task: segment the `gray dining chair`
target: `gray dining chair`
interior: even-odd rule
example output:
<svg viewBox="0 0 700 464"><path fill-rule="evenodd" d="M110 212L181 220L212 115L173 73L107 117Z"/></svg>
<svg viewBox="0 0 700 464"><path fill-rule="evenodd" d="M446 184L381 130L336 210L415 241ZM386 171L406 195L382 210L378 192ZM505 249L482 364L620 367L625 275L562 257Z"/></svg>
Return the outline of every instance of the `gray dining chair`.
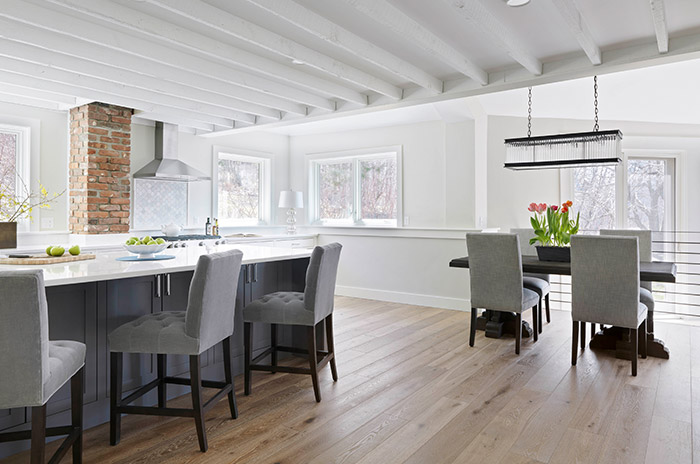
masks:
<svg viewBox="0 0 700 464"><path fill-rule="evenodd" d="M342 246L338 242L322 246L316 246L312 253L307 271L304 292L285 291L268 294L246 305L243 312L244 325L245 365L245 386L244 391L247 396L251 393L251 371L281 372L311 375L316 402L321 402L321 396L318 379L318 371L330 362L333 381L338 380L335 358L332 315L334 307L334 297L337 272ZM277 327L279 325L307 326L307 350L277 345ZM253 323L266 323L271 325L271 347L252 359L252 341ZM277 365L277 353L281 352L308 353L309 368L303 368ZM316 326L325 320L327 351L316 350ZM268 355L271 357L271 365L254 364ZM322 356L319 361L318 354Z"/></svg>
<svg viewBox="0 0 700 464"><path fill-rule="evenodd" d="M148 314L117 328L109 334L110 352L110 445L117 445L120 440L121 414L134 414L189 417L194 417L200 450L205 453L208 447L204 423L204 414L227 394L231 416L236 419L238 415L233 383L231 353L231 340L234 330L234 317L237 287L243 254L239 249L223 252L200 256L190 286L186 311L170 311ZM122 375L123 353L136 353L157 354L158 377L122 399ZM223 341L223 358L225 382L202 380L200 354ZM166 408L166 384L190 385L193 409ZM190 380L166 375L167 355L189 355ZM158 407L128 405L156 387L158 388ZM202 386L220 390L204 404L202 401Z"/></svg>
<svg viewBox="0 0 700 464"><path fill-rule="evenodd" d="M640 261L649 262L653 261L652 244L652 232L648 230L618 229L600 229L600 235L619 236L633 236L638 238L639 250L639 257ZM649 313L653 313L654 309L654 300L652 290L652 282L644 281L640 281L640 301L647 306ZM647 330L653 333L653 317L647 317Z"/></svg>
<svg viewBox="0 0 700 464"><path fill-rule="evenodd" d="M0 271L0 363L0 409L31 407L31 431L9 432L0 434L0 443L19 440L31 440L30 464L45 464L45 440L47 436L68 435L49 461L59 463L71 446L73 464L82 463L83 397L86 344L75 341L49 341L48 307L42 270ZM70 379L71 407L71 426L46 428L47 401Z"/></svg>
<svg viewBox="0 0 700 464"><path fill-rule="evenodd" d="M581 327L581 347L585 347L585 324L589 322L605 324L629 329L632 348L632 375L637 376L637 359L640 351L643 358L646 358L646 336L639 336L646 333L647 307L638 299L640 290L638 237L589 236L575 235L571 239L572 316L573 323L572 352L572 365L576 365L578 350L579 326Z"/></svg>
<svg viewBox="0 0 700 464"><path fill-rule="evenodd" d="M533 327L533 342L538 340L537 306L540 296L534 291L523 287L522 257L517 234L495 233L467 233L466 237L469 260L471 300L471 316L469 346L474 346L478 309L516 313L515 348L516 355L520 353L522 330L522 312L532 307Z"/></svg>
<svg viewBox="0 0 700 464"><path fill-rule="evenodd" d="M551 323L550 302L550 287L551 278L549 274L523 273L523 283L524 287L534 291L538 294L540 298L538 306L538 321L539 323L538 330L541 334L543 324L542 311L543 301L544 303L547 323ZM520 243L521 253L525 256L537 256L537 252L535 246L530 244L530 239L535 238L532 228L512 228L511 233L517 234Z"/></svg>

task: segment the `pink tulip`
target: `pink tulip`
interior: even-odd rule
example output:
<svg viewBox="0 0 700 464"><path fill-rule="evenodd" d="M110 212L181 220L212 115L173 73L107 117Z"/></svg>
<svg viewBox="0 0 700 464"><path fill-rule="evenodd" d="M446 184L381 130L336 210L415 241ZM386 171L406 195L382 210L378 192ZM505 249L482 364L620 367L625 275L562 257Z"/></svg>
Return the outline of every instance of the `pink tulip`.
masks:
<svg viewBox="0 0 700 464"><path fill-rule="evenodd" d="M537 204L533 202L533 203L530 204L528 208L528 211L532 212L536 212L538 208Z"/></svg>
<svg viewBox="0 0 700 464"><path fill-rule="evenodd" d="M558 206L557 205L553 205L550 207L553 212L556 212L558 208Z"/></svg>
<svg viewBox="0 0 700 464"><path fill-rule="evenodd" d="M537 212L539 213L543 213L546 211L547 207L548 206L544 203L539 203L541 204L537 205Z"/></svg>

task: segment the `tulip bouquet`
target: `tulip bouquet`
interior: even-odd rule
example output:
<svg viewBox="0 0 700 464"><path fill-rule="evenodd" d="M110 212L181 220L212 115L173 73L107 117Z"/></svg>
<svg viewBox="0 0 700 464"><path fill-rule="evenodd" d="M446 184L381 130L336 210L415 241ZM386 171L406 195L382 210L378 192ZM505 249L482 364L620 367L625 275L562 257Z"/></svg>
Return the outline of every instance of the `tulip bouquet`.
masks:
<svg viewBox="0 0 700 464"><path fill-rule="evenodd" d="M570 200L560 206L556 205L548 205L544 203L531 203L527 210L535 214L529 219L534 231L535 237L530 240L530 246L538 242L543 246L547 246L564 247L570 245L570 237L578 232L579 228L579 219L580 213L577 213L575 221L570 218L570 209L573 204Z"/></svg>

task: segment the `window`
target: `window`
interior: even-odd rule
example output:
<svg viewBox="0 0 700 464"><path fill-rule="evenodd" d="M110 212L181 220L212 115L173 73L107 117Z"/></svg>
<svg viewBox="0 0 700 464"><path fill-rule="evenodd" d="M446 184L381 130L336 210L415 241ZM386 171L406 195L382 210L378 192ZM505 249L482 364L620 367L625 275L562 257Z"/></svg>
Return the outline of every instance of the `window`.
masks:
<svg viewBox="0 0 700 464"><path fill-rule="evenodd" d="M400 148L389 150L373 150L369 151L316 156L310 162L310 209L311 222L329 225L376 225L397 226L400 215Z"/></svg>
<svg viewBox="0 0 700 464"><path fill-rule="evenodd" d="M666 156L626 156L621 166L602 166L575 168L572 175L573 200L581 214L581 230L596 230L608 228L624 228L647 229L657 231L675 229L675 158Z"/></svg>
<svg viewBox="0 0 700 464"><path fill-rule="evenodd" d="M2 194L12 196L27 192L31 188L29 172L29 141L30 129L29 127L0 124L0 191ZM0 222L5 215L9 211L3 211L0 215ZM1 209L10 206L3 203L0 206Z"/></svg>
<svg viewBox="0 0 700 464"><path fill-rule="evenodd" d="M221 225L253 225L262 223L267 221L269 217L269 190L270 186L269 175L269 158L228 153L219 151L216 155L216 177L214 197L215 203L214 216L218 218Z"/></svg>

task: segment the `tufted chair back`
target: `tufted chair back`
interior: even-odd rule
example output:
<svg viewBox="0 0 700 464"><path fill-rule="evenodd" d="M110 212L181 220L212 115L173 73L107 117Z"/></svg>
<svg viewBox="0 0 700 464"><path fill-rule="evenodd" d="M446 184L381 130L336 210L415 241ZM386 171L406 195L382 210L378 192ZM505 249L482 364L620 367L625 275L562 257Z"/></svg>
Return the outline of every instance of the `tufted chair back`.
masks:
<svg viewBox="0 0 700 464"><path fill-rule="evenodd" d="M327 245L314 247L306 275L306 285L304 295L305 308L310 311L314 312L314 320L316 324L332 313L334 306L334 297L337 272L342 245L338 243L332 243Z"/></svg>

